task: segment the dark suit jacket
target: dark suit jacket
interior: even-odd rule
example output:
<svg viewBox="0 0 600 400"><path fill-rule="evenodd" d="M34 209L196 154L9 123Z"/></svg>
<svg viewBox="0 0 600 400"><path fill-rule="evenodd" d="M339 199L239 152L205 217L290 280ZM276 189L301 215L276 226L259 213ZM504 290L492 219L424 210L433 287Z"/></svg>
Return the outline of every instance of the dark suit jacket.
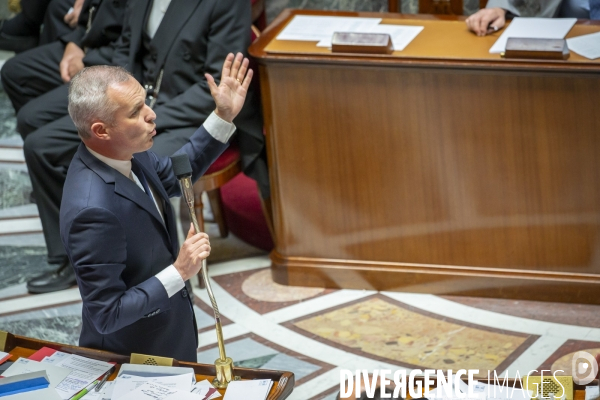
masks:
<svg viewBox="0 0 600 400"><path fill-rule="evenodd" d="M218 82L226 55L231 52L247 54L251 36L251 0L172 0L151 42L151 56L155 62L151 82L144 82L142 72L143 32L153 2L146 0L129 0L123 32L116 46L112 64L126 67L142 84L156 84L160 71L165 70L154 110L157 115L157 133L161 135L165 130L199 126L215 108L204 74L209 72ZM268 179L260 103L258 95L258 79L254 79L243 109L234 122L237 128L237 137L242 155L242 166L245 173L259 182L263 195L268 196Z"/></svg>
<svg viewBox="0 0 600 400"><path fill-rule="evenodd" d="M60 40L65 44L72 42L76 44L82 49L86 48L87 51L83 61L86 66L99 65L111 65L115 43L120 36L123 26L127 0L85 0L80 15L77 27L71 32L61 37ZM88 31L87 27L90 17L92 22Z"/></svg>
<svg viewBox="0 0 600 400"><path fill-rule="evenodd" d="M61 238L75 271L83 302L83 324L79 345L124 354L137 353L173 357L179 360L196 361L197 331L191 302L186 288L169 298L164 287L155 275L176 260L179 248L177 237L177 225L168 197L180 196L180 187L172 171L170 158L160 158L151 151L135 154L150 185L157 189L163 204L165 219L164 224L152 200L132 181L96 158L81 144L70 165L64 187L60 216ZM193 179L197 180L227 146L216 140L201 126L179 153L187 153L193 166Z"/></svg>

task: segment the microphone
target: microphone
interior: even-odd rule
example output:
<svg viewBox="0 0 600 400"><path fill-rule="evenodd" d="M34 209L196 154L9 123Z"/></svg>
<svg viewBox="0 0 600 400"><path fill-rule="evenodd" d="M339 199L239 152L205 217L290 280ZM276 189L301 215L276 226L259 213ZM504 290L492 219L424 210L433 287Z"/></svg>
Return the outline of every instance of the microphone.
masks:
<svg viewBox="0 0 600 400"><path fill-rule="evenodd" d="M223 389L227 388L229 382L233 380L240 380L240 376L234 376L233 371L233 360L226 355L219 310L208 277L206 261L205 258L202 262L201 272L213 310L215 319L215 326L217 337L219 352L219 357L215 362L216 376L212 383L218 388ZM201 231L199 225L194 209L194 201L193 184L191 179L192 173L192 168L187 154L178 154L170 157L172 164L173 172L179 181L184 198L188 206L188 209L193 226L196 233Z"/></svg>

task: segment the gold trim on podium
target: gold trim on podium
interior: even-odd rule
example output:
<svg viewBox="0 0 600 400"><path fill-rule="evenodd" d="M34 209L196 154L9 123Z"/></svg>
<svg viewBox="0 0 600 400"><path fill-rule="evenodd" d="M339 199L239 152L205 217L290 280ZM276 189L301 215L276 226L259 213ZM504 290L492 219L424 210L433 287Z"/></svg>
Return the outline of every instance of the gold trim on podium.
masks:
<svg viewBox="0 0 600 400"><path fill-rule="evenodd" d="M158 366L169 366L167 367L173 366L174 362L174 358L161 357L157 356L147 355L136 353L132 353L130 359L131 364L151 365Z"/></svg>

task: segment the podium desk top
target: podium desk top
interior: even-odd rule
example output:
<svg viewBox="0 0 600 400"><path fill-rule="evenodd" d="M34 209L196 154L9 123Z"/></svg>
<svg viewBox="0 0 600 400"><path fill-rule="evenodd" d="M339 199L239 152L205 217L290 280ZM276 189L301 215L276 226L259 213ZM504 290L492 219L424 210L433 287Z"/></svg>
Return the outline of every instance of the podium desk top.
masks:
<svg viewBox="0 0 600 400"><path fill-rule="evenodd" d="M19 357L27 358L43 347L47 347L67 353L104 361L117 363L115 370L107 380L113 381L117 376L121 364L130 363L130 356L122 355L105 351L98 350L46 341L15 335L9 333L5 335L0 330L0 350L11 354L10 361L16 361ZM265 370L234 367L235 376L240 376L242 380L263 379L272 379L273 385L266 400L278 400L287 398L292 392L295 383L294 374L286 371ZM215 376L214 365L186 362L174 360L173 366L194 368L197 382L208 378L211 383ZM224 395L225 390L219 389L220 394Z"/></svg>
<svg viewBox="0 0 600 400"><path fill-rule="evenodd" d="M502 33L505 28L484 37L478 37L468 30L464 21L466 17L460 16L418 15L382 13L318 11L285 9L276 19L250 47L250 54L263 63L294 60L296 62L342 62L350 64L400 64L404 66L459 67L473 68L474 67L510 69L532 68L595 72L600 72L600 59L590 60L572 51L568 60L525 60L505 59L499 54L490 54L489 50ZM292 41L275 39L295 15L359 17L382 18L381 24L424 26L424 28L410 44L403 51L395 51L389 55L332 53L330 48L317 47L315 41ZM600 21L579 20L566 36L569 38L600 31Z"/></svg>

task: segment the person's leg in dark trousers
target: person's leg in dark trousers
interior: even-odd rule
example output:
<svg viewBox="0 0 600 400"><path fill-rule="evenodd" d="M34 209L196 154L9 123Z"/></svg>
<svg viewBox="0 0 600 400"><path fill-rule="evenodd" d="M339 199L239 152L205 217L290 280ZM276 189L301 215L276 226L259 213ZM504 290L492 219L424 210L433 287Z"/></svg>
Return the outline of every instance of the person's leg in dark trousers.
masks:
<svg viewBox="0 0 600 400"><path fill-rule="evenodd" d="M25 140L28 135L42 127L68 115L68 84L63 84L43 94L30 101L21 108L17 115L17 130Z"/></svg>
<svg viewBox="0 0 600 400"><path fill-rule="evenodd" d="M43 229L48 252L48 262L52 264L62 264L58 271L35 278L28 282L28 290L33 293L42 293L65 289L76 283L73 270L68 261L65 249L60 238L59 213L63 187L69 165L81 141L69 114L59 119L42 127L27 135L24 144L24 152Z"/></svg>
<svg viewBox="0 0 600 400"><path fill-rule="evenodd" d="M2 84L14 107L16 113L29 101L55 88L64 84L60 76L59 65L63 55L65 46L60 42L56 41L47 45L30 50L8 60L3 67L0 74L2 80Z"/></svg>
<svg viewBox="0 0 600 400"><path fill-rule="evenodd" d="M12 18L7 20L0 20L0 49L10 51L14 51L18 53L32 48L38 45L40 31L46 12L51 0L21 0L21 7L22 11Z"/></svg>

